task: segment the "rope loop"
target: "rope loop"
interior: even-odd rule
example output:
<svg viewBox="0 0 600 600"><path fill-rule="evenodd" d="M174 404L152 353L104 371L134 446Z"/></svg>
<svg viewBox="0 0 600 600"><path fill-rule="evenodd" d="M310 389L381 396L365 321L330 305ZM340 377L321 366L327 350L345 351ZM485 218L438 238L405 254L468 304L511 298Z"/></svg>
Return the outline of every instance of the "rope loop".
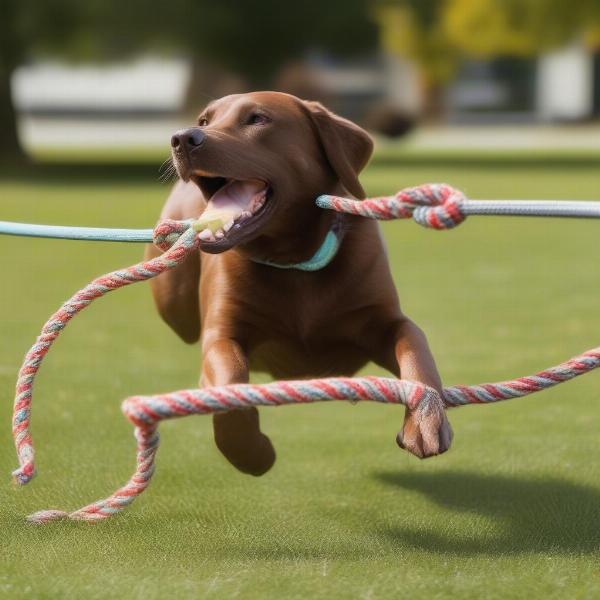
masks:
<svg viewBox="0 0 600 600"><path fill-rule="evenodd" d="M69 299L49 318L35 342L26 355L18 375L13 412L13 436L20 466L13 472L14 481L20 485L27 485L36 474L33 442L30 430L32 397L35 379L44 358L57 338L73 317L87 307L96 299L112 291L140 281L145 281L179 265L199 247L198 237L187 222L175 221L165 221L156 228L156 238L158 243L167 246L167 250L156 258L105 274L93 280Z"/></svg>
<svg viewBox="0 0 600 600"><path fill-rule="evenodd" d="M446 184L432 184L412 188L408 188L397 193L395 198L418 224L425 227L441 230L454 228L466 219L463 209L463 205L466 199L462 192Z"/></svg>
<svg viewBox="0 0 600 600"><path fill-rule="evenodd" d="M403 189L393 196L371 198L364 200L354 200L341 197L326 195L319 196L316 201L319 207L345 213L381 220L404 219L412 218L421 226L440 230L454 228L465 220L466 216L463 206L467 200L462 192L446 184L429 184L421 186Z"/></svg>

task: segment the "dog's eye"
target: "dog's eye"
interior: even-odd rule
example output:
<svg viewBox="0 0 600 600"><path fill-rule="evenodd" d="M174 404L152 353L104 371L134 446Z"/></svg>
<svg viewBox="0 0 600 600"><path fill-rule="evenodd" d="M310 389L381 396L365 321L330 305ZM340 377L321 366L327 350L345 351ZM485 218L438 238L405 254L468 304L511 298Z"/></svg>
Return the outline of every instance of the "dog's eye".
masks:
<svg viewBox="0 0 600 600"><path fill-rule="evenodd" d="M263 125L268 123L272 120L271 119L265 115L260 113L255 113L251 114L248 120L248 124L257 125Z"/></svg>
<svg viewBox="0 0 600 600"><path fill-rule="evenodd" d="M207 125L208 125L208 119L205 117L201 117L198 121L198 126L203 127Z"/></svg>

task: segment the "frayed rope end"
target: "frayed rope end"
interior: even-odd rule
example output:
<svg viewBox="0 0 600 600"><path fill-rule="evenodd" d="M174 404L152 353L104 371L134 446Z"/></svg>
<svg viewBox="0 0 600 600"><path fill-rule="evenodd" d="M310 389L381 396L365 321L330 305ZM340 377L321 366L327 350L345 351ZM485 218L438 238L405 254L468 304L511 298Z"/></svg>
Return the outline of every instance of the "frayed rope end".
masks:
<svg viewBox="0 0 600 600"><path fill-rule="evenodd" d="M32 463L29 463L19 468L12 472L12 477L14 482L19 485L25 485L32 480L36 473L35 469Z"/></svg>
<svg viewBox="0 0 600 600"><path fill-rule="evenodd" d="M27 521L34 524L44 524L53 521L66 520L70 518L69 513L63 511L51 509L52 510L44 510L36 512L26 517Z"/></svg>
<svg viewBox="0 0 600 600"><path fill-rule="evenodd" d="M52 522L63 521L96 523L107 518L119 510L105 513L97 509L97 505L93 504L70 513L55 509L44 510L33 513L25 518L30 523L38 525L43 525Z"/></svg>

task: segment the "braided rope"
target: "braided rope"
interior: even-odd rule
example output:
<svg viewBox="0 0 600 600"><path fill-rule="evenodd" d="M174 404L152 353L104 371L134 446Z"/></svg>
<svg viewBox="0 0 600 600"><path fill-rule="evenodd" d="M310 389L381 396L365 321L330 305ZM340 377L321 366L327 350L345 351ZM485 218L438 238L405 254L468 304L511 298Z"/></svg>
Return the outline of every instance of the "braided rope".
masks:
<svg viewBox="0 0 600 600"><path fill-rule="evenodd" d="M363 201L328 195L319 196L315 203L322 208L383 220L412 218L423 227L438 229L451 229L463 222L468 215L544 217L600 218L600 201L535 200L468 200L463 193L446 184L430 184L402 190L393 196L371 198Z"/></svg>
<svg viewBox="0 0 600 600"><path fill-rule="evenodd" d="M58 510L39 511L27 517L30 522L41 523L62 519L98 521L120 512L135 500L148 486L154 471L154 463L159 443L157 427L161 420L197 414L206 414L253 406L272 406L333 400L368 401L402 404L413 409L426 411L431 402L440 402L437 391L418 382L379 377L360 377L356 378L331 378L300 381L282 381L259 385L240 384L179 391L155 396L132 396L123 402L122 411L134 426L137 443L136 470L127 483L110 496L70 513ZM178 265L199 248L199 241L190 221L168 221L160 223L154 231L154 243L166 252L161 256L99 277L79 291L50 318L25 358L18 377L13 417L13 435L20 466L13 474L16 482L22 485L27 484L35 474L34 451L30 430L32 395L34 380L43 359L58 336L72 318L96 299L118 288L151 278ZM377 219L406 218L411 216L424 226L441 229L454 227L464 220L464 199L461 193L446 185L428 185L402 191L392 198L377 198L359 202L328 196L318 198L318 204L323 207ZM600 366L600 346L537 374L497 383L447 387L442 392L442 401L447 408L473 404L489 403L528 395L582 375Z"/></svg>
<svg viewBox="0 0 600 600"><path fill-rule="evenodd" d="M34 451L30 430L31 407L34 379L46 354L61 332L75 315L88 306L93 300L119 288L151 278L180 264L200 244L193 229L187 228L172 247L166 252L157 258L134 265L126 269L112 272L95 279L62 305L60 309L49 318L34 344L26 355L17 378L12 430L20 465L13 475L18 484L27 484L35 476ZM180 231L180 226L170 228L169 223L163 223L158 227L157 240L164 245L166 239L172 231Z"/></svg>
<svg viewBox="0 0 600 600"><path fill-rule="evenodd" d="M463 193L446 184L430 184L421 186L403 189L394 196L372 198L360 201L335 196L325 195L319 196L316 201L319 207L379 220L403 219L412 218L419 224L425 227L437 229L449 229L455 227L465 220L464 206L466 199Z"/></svg>
<svg viewBox="0 0 600 600"><path fill-rule="evenodd" d="M456 225L463 220L456 213L462 213L463 217L470 215L600 218L600 201L540 200L466 200L462 194L445 184L431 184L429 185L406 189L391 197L372 198L364 201L359 201L327 195L319 196L316 200L317 205L324 208L380 219L405 218L416 215L415 221L426 227L447 228ZM124 229L83 227L31 224L0 221L0 235L7 235L91 241L134 242L152 242L155 232L151 229ZM447 227L436 227L434 222L448 223Z"/></svg>

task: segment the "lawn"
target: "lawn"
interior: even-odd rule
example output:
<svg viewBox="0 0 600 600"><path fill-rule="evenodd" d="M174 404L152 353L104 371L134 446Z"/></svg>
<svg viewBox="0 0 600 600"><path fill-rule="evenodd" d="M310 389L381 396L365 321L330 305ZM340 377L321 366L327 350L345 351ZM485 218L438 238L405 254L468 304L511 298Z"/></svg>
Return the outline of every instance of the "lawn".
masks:
<svg viewBox="0 0 600 600"><path fill-rule="evenodd" d="M72 292L95 275L138 260L140 246L21 239L0 237L1 294L0 349L0 472L5 479L0 488L0 597L71 598L448 598L588 598L600 596L600 467L599 456L600 378L596 373L527 399L451 411L456 441L448 454L422 462L398 449L393 440L403 418L399 407L337 403L262 410L263 425L276 444L279 462L266 477L255 479L239 474L215 451L209 417L196 417L163 423L157 473L148 491L125 514L101 524L57 523L39 528L25 523L24 515L43 508L73 509L112 492L132 472L134 445L131 426L120 414L120 401L128 395L172 390L197 384L199 348L185 346L158 320L145 283L119 291L97 302L70 325L40 372L33 413L40 476L29 486L16 490L8 481L16 462L9 429L14 381L21 360L48 315ZM454 232L428 232L411 223L388 223L384 228L395 278L405 311L426 330L446 384L488 381L529 373L599 344L600 222L473 217ZM155 166L72 165L50 165L33 175L4 173L0 182L0 219L50 223L149 227L154 222L169 186L158 182ZM598 157L459 155L413 156L383 151L362 179L370 194L380 194L427 181L448 181L477 198L595 198L600 196ZM372 365L365 372L383 374Z"/></svg>

